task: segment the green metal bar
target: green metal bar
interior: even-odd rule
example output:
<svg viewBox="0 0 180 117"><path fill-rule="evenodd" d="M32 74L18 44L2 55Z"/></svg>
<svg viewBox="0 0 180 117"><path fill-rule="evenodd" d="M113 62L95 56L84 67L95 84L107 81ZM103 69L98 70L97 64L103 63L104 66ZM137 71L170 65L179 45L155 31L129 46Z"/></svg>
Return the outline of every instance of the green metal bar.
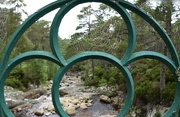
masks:
<svg viewBox="0 0 180 117"><path fill-rule="evenodd" d="M3 109L0 103L0 117L7 117L4 113Z"/></svg>
<svg viewBox="0 0 180 117"><path fill-rule="evenodd" d="M176 72L176 67L173 61L166 56L157 52L151 51L142 51L134 53L126 64L125 63L126 66L138 60L146 58L149 58L157 60L163 63L173 72L174 72L174 75L176 75L175 70Z"/></svg>
<svg viewBox="0 0 180 117"><path fill-rule="evenodd" d="M52 101L55 108L57 114L61 117L69 117L62 107L62 105L61 105L59 97L60 97L59 92L57 89L59 89L59 86L62 79L67 70L67 68L65 71L65 67L61 67L57 73L56 74L56 75L53 80L53 83L51 91L52 95Z"/></svg>
<svg viewBox="0 0 180 117"><path fill-rule="evenodd" d="M60 66L63 66L59 60L52 54L50 52L40 51L28 51L30 52L26 52L17 56L11 60L8 64L8 66L16 65L22 62L23 61L25 61L29 59L34 59L35 58L48 60L53 62Z"/></svg>
<svg viewBox="0 0 180 117"><path fill-rule="evenodd" d="M170 108L169 109L162 117L174 117L173 114L173 113L178 111L180 108L179 109L180 105L180 101L179 97L180 93L179 91L180 87L180 82L176 81L176 94L173 102ZM177 117L179 117L178 115Z"/></svg>
<svg viewBox="0 0 180 117"><path fill-rule="evenodd" d="M67 12L63 11L66 10L66 7L69 6L70 3L73 3L74 0L71 0L71 2L66 4L67 5L62 6L55 16L52 23L50 33L50 46L53 53L55 55L64 63L65 66L66 62L66 61L62 55L62 53L60 51L58 40L59 38L58 33L60 24L62 19Z"/></svg>
<svg viewBox="0 0 180 117"><path fill-rule="evenodd" d="M59 93L57 89L58 88L60 83L62 79L62 78L69 68L73 66L75 64L84 60L91 59L99 59L107 61L116 66L122 73L125 79L127 86L127 97L124 105L121 110L117 116L118 117L124 117L129 111L130 107L131 107L134 96L134 85L132 77L127 67L124 67L119 59L107 53L101 52L85 52L78 54L74 56L67 60L67 66L63 67L61 67L59 71L55 77L53 81L52 92L52 97L53 103L55 107L58 114L63 117L69 117L64 111L61 106L59 99Z"/></svg>

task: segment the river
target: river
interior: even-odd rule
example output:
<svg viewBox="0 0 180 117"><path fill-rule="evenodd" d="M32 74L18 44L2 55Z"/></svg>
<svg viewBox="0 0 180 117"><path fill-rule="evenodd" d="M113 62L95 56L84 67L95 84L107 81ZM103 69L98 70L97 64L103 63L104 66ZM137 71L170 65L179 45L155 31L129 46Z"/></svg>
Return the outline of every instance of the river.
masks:
<svg viewBox="0 0 180 117"><path fill-rule="evenodd" d="M63 82L59 85L61 86L60 89L61 90L66 93L65 96L61 96L63 99L63 97L67 98L67 101L70 97L72 101L72 98L76 99L77 97L80 98L87 98L87 97L89 98L85 100L87 101L82 101L80 104L84 102L91 101L92 99L92 105L88 107L85 109L79 108L81 107L76 108L76 113L68 116L73 117L103 117L109 115L108 117L113 117L118 113L113 107L111 104L103 103L105 102L100 101L99 96L100 95L96 92L90 90L93 88L88 88L82 85L82 82L80 78L66 76L63 80ZM42 96L38 98L33 100L27 99L26 98L26 102L33 102L31 108L24 109L21 111L15 113L15 116L18 117L60 117L54 112L56 111L46 109L44 108L49 108L47 107L52 105L52 103L51 94L43 94L45 95L40 95ZM44 113L40 116L34 113L38 110L42 110L43 112ZM53 86L51 82L49 87ZM66 102L66 99L65 100Z"/></svg>

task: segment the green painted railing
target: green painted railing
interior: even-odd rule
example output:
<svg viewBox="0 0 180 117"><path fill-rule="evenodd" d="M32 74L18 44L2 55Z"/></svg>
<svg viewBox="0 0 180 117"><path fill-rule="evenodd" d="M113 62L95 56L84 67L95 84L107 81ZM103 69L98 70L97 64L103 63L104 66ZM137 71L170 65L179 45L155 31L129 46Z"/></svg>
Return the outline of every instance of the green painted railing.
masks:
<svg viewBox="0 0 180 117"><path fill-rule="evenodd" d="M150 16L146 12L141 10L134 5L126 1L122 0L58 0L44 7L27 18L23 23L16 31L13 35L5 49L2 59L0 63L0 106L0 117L14 117L13 113L9 110L6 104L4 94L4 90L5 82L8 76L14 67L26 60L37 58L42 59L49 60L55 63L60 66L60 68L53 80L52 93L52 98L54 106L58 115L62 117L68 117L68 116L63 109L60 103L59 96L58 88L63 76L67 71L71 67L78 62L89 59L102 59L111 63L117 67L121 71L124 76L126 82L127 88L127 97L124 105L121 110L116 117L124 117L129 111L133 101L134 95L134 84L133 79L129 70L127 67L129 64L140 59L149 58L157 60L163 63L170 69L174 76L176 83L176 93L174 101L169 109L162 117L174 117L179 115L180 99L180 83L178 80L177 70L179 67L179 59L175 48L169 37L163 28ZM62 55L59 49L58 42L58 30L61 22L64 16L73 8L78 5L87 2L98 2L103 3L111 7L117 11L121 15L125 22L128 30L128 46L126 52L121 60L114 56L110 54L102 52L95 52L93 51L80 53L66 60ZM15 57L9 61L9 57L14 47L24 32L35 22L41 17L57 8L60 8L53 20L51 27L50 34L50 44L52 53L44 51L31 51L20 54ZM145 51L135 52L136 42L136 33L134 25L130 15L127 11L127 9L137 14L151 25L157 32L161 37L167 46L171 56L171 59L164 55L163 54L151 51Z"/></svg>

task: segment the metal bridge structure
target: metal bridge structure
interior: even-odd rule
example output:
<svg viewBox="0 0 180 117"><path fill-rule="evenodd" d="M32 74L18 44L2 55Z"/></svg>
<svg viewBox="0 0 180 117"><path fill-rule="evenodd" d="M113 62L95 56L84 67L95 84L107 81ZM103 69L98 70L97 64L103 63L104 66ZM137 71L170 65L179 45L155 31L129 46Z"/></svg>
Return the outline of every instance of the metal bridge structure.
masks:
<svg viewBox="0 0 180 117"><path fill-rule="evenodd" d="M61 117L70 117L63 109L60 103L59 97L59 93L57 89L59 89L59 85L64 75L70 67L71 67L75 64L84 60L93 59L99 59L104 60L112 64L118 68L123 75L125 79L127 88L127 96L124 105L120 111L117 115L117 117L122 117L126 116L130 109L132 105L134 97L134 82L130 72L128 68L128 65L138 60L148 58L154 59L159 61L166 65L170 70L173 73L176 84L176 92L174 100L171 106L168 110L162 117L178 117L179 113L180 103L180 78L179 59L175 48L170 38L164 29L147 13L143 10L140 9L135 5L123 0L58 0L51 3L42 8L27 18L19 27L14 33L11 38L6 47L1 59L0 64L0 117L14 117L13 113L9 109L6 103L4 93L5 82L6 82L8 76L15 66L27 60L38 58L39 59L48 60L53 62L60 66L60 68L53 79L53 83L51 91L53 104L57 113ZM88 2L99 2L107 5L111 7L119 13L124 20L128 30L128 46L126 50L122 59L118 59L117 57L107 53L94 51L83 52L73 56L66 60L60 51L58 44L58 30L60 25L63 18L71 9L80 4ZM10 60L10 55L13 49L20 38L25 31L34 23L40 18L47 14L55 9L59 9L52 22L50 32L50 45L52 52L40 51L29 51L16 56ZM130 14L129 14L127 10L132 11L143 19L151 25L154 29L158 33L165 43L170 53L171 58L168 57L160 53L152 51L145 51L135 52L136 44L136 32L134 24Z"/></svg>

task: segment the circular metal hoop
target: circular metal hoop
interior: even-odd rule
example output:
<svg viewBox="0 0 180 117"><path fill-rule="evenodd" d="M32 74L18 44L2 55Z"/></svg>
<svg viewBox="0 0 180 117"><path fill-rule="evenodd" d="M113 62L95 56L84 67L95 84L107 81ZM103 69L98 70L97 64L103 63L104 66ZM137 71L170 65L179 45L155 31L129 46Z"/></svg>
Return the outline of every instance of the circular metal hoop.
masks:
<svg viewBox="0 0 180 117"><path fill-rule="evenodd" d="M118 4L117 3L110 0L94 0L91 2L100 2L105 4L113 8L121 15L125 22L128 30L128 47L125 53L123 58L122 59L122 63L125 63L130 57L134 51L135 50L136 38L136 33L134 25L131 17L127 11L126 11L124 7ZM90 2L91 0L86 1L80 0L72 0L72 1L63 6L57 13L52 23L50 35L51 36L51 40L50 41L53 52L60 60L64 61L64 57L63 59L62 56L58 46L58 30L61 22L64 16L72 9L76 6L83 3ZM55 46L52 46L53 45Z"/></svg>
<svg viewBox="0 0 180 117"><path fill-rule="evenodd" d="M53 82L52 91L53 103L55 107L58 114L63 117L69 117L63 110L59 100L59 91L57 90L59 87L60 81L61 83L62 78L69 68L73 66L75 64L84 60L91 59L99 59L107 61L117 67L122 73L125 79L127 86L128 84L127 91L127 95L125 103L122 109L119 113L118 115L123 116L125 116L129 111L130 107L131 107L134 95L134 85L133 80L129 71L127 68L128 67L124 67L119 59L109 54L102 52L83 52L85 53L81 53L74 56L69 59L68 58L67 66L65 67L60 68L60 69L55 77Z"/></svg>
<svg viewBox="0 0 180 117"><path fill-rule="evenodd" d="M61 67L57 73L54 79L52 89L52 95L53 103L55 107L58 114L63 117L69 117L64 111L61 106L59 99L59 95L58 91L59 85L63 76L67 71L71 67L75 64L81 61L89 59L102 59L111 63L117 67L123 74L125 78L127 87L127 98L125 104L122 109L118 114L117 117L124 117L128 112L132 104L133 99L134 95L134 85L133 80L127 66L131 63L140 59L149 58L157 60L165 64L171 71L174 75L176 82L176 94L173 103L170 108L162 117L168 117L172 116L175 111L179 110L180 104L180 99L179 101L180 93L180 83L177 79L176 70L179 66L179 59L175 48L169 37L162 27L149 15L132 4L123 0L115 0L117 1L109 0L58 0L44 7L32 15L26 20L23 23L16 31L13 35L8 44L3 55L2 60L0 63L0 84L1 82L0 89L0 116L15 117L8 108L5 101L4 94L4 90L5 82L9 74L14 67L24 61L30 59L36 58L49 60L57 64ZM86 52L78 54L73 56L67 60L65 60L61 53L59 49L58 42L58 31L61 21L66 14L73 8L78 5L87 2L100 2L105 4L111 7L115 10L121 15L125 22L128 30L128 46L126 51L122 59L120 60L114 56L107 53L99 52ZM42 51L34 51L26 52L13 58L9 63L8 61L11 53L15 45L24 32L36 21L43 16L48 13L57 8L61 8L57 13L52 23L50 33L50 43L52 51L52 54L48 52ZM168 57L156 52L148 51L143 51L134 53L136 40L136 33L133 22L129 14L126 9L130 10L138 15L150 24L157 32L162 38L169 50L172 59L169 59Z"/></svg>

